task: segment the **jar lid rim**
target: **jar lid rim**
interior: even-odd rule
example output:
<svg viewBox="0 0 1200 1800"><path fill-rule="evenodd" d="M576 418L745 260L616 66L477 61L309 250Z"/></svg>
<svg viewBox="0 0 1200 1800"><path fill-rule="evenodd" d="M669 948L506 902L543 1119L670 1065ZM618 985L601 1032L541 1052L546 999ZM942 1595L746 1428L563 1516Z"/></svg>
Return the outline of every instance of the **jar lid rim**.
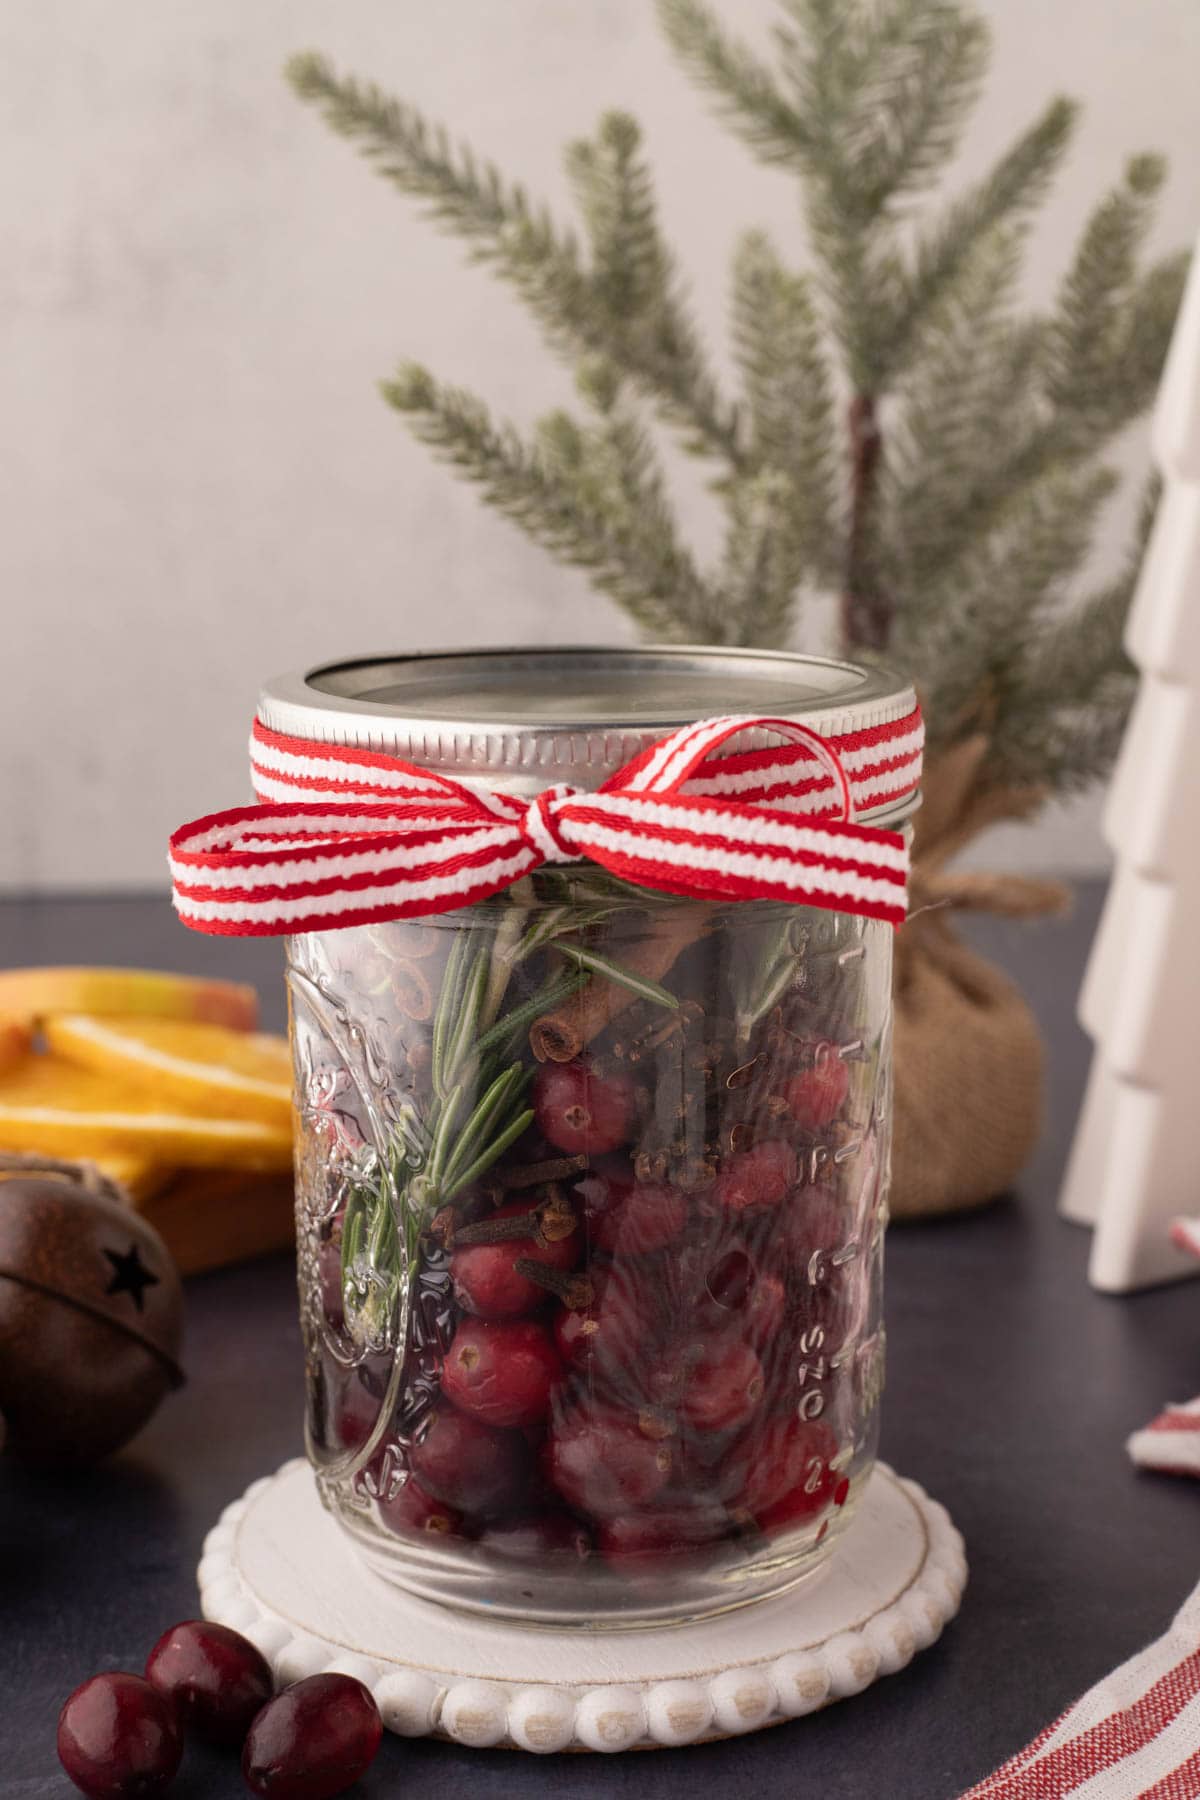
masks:
<svg viewBox="0 0 1200 1800"><path fill-rule="evenodd" d="M279 677L263 686L258 716L270 729L321 743L388 753L464 780L484 781L513 793L532 792L552 781L593 788L654 741L699 717L735 712L798 719L825 735L837 736L895 722L913 711L917 701L911 684L887 669L784 651L697 646L530 646L435 650L336 659Z"/></svg>

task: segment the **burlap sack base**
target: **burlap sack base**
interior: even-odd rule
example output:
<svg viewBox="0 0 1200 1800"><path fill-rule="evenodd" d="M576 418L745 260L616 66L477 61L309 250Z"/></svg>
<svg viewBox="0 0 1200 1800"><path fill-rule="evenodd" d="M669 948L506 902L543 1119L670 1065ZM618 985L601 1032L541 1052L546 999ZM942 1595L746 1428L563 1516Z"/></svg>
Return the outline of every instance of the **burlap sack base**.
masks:
<svg viewBox="0 0 1200 1800"><path fill-rule="evenodd" d="M1016 918L1035 918L1066 911L1070 895L1060 884L1016 875L959 870L948 866L978 835L997 823L1030 818L1040 810L1046 795L1035 787L1007 789L987 785L989 736L976 729L926 761L921 806L914 819L911 916L897 934L894 1042L894 1135L891 1213L897 1218L946 1213L979 1205L1012 1187L1035 1144L1041 1127L1043 1052L1039 1031L1023 996L1005 976L956 938L953 914L971 909Z"/></svg>
<svg viewBox="0 0 1200 1800"><path fill-rule="evenodd" d="M929 1216L977 1206L1008 1189L1028 1159L1041 1128L1043 1049L1040 1033L1027 1003L1007 977L956 938L945 912L913 918L897 936L894 1029L894 1141L890 1210L893 1218Z"/></svg>

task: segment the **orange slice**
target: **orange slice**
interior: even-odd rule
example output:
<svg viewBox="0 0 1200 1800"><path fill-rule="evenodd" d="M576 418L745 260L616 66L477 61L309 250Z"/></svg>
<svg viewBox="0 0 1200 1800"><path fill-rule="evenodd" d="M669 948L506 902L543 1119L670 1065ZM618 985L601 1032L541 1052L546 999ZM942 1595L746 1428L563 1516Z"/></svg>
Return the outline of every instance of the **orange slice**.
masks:
<svg viewBox="0 0 1200 1800"><path fill-rule="evenodd" d="M136 1153L110 1153L90 1159L104 1176L119 1183L135 1206L140 1210L146 1203L159 1195L175 1181L177 1171L170 1166Z"/></svg>
<svg viewBox="0 0 1200 1800"><path fill-rule="evenodd" d="M177 1167L213 1167L285 1170L291 1166L291 1132L259 1120L197 1116L138 1086L77 1067L52 1055L35 1055L0 1076L0 1148L76 1158L102 1159L107 1155L132 1154Z"/></svg>
<svg viewBox="0 0 1200 1800"><path fill-rule="evenodd" d="M231 1030L223 1026L157 1018L101 1018L74 1014L47 1017L42 1028L50 1050L65 1061L138 1086L161 1102L177 1103L184 1111L228 1118L256 1119L288 1133L291 1129L292 1064L286 1038Z"/></svg>
<svg viewBox="0 0 1200 1800"><path fill-rule="evenodd" d="M20 1019L0 1017L0 1071L19 1063L30 1050L32 1040L31 1029Z"/></svg>
<svg viewBox="0 0 1200 1800"><path fill-rule="evenodd" d="M216 1023L240 1030L252 1030L258 1022L258 1003L255 989L243 984L137 969L93 967L44 967L0 970L0 1013L33 1024L51 1013L71 1012L168 1017Z"/></svg>

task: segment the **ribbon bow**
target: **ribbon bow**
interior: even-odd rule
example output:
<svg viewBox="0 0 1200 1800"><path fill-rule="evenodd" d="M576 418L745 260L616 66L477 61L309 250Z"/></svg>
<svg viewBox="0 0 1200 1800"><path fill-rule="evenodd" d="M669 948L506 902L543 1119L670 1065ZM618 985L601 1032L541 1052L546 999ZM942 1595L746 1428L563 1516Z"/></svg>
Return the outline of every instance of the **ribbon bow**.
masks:
<svg viewBox="0 0 1200 1800"><path fill-rule="evenodd" d="M700 721L654 744L591 793L554 785L529 800L466 785L387 755L284 736L256 720L250 744L258 804L207 816L182 827L169 840L174 905L188 927L218 935L281 935L446 912L496 894L541 865L588 859L636 885L699 899L776 899L898 922L905 917L908 855L902 834L858 824L857 807L903 797L919 782L923 734L919 709L894 723L830 739L784 718L725 717ZM776 733L789 745L707 759L728 739L748 731Z"/></svg>

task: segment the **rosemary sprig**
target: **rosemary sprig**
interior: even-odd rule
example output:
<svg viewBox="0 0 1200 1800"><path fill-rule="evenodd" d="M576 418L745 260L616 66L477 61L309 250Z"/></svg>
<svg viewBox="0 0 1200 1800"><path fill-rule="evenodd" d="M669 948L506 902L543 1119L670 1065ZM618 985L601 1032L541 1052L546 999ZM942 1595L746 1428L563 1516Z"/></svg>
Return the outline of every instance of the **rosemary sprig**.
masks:
<svg viewBox="0 0 1200 1800"><path fill-rule="evenodd" d="M763 959L756 967L750 980L744 983L742 997L736 1009L736 1026L738 1041L744 1044L756 1023L775 1006L796 978L802 967L805 953L804 946L796 943L796 919L791 915L779 926Z"/></svg>
<svg viewBox="0 0 1200 1800"><path fill-rule="evenodd" d="M481 1037L476 1045L477 1053L482 1057L499 1047L504 1055L513 1056L529 1025L541 1014L552 1010L591 979L586 972L578 971L547 982L535 995L510 1011Z"/></svg>
<svg viewBox="0 0 1200 1800"><path fill-rule="evenodd" d="M549 979L533 997L500 1013L512 973L511 955L520 938L524 911L516 906L487 937L469 926L456 933L445 966L433 1020L431 1054L431 1095L423 1116L416 1112L397 1132L388 1154L351 1193L343 1226L342 1277L346 1316L360 1341L374 1348L389 1347L401 1323L402 1301L417 1265L421 1235L436 1211L482 1175L526 1130L534 1118L525 1096L533 1073L519 1057L529 1023L590 978L582 971Z"/></svg>
<svg viewBox="0 0 1200 1800"><path fill-rule="evenodd" d="M574 961L580 968L596 973L648 1001L672 1010L679 1010L680 1000L662 985L646 977L634 973L617 963L595 951L578 944L560 941L555 946L561 953Z"/></svg>
<svg viewBox="0 0 1200 1800"><path fill-rule="evenodd" d="M520 1112L490 1143L487 1148L453 1183L445 1192L445 1198L450 1199L479 1179L486 1171L523 1133L533 1121L534 1114L531 1108Z"/></svg>

